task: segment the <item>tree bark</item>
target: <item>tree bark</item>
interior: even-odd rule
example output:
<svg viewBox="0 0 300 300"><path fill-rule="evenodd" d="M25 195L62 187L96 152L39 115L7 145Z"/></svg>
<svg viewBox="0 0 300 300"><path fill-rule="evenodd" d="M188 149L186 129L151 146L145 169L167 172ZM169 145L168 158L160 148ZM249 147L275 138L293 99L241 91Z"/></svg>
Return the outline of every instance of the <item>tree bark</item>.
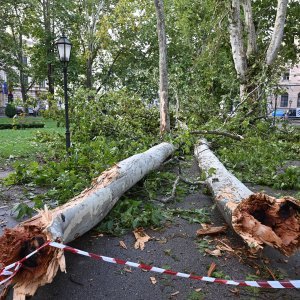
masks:
<svg viewBox="0 0 300 300"><path fill-rule="evenodd" d="M122 195L125 192L145 176L149 172L157 168L172 154L175 149L170 143L161 143L145 152L135 155L120 162L108 170L102 173L98 178L94 180L91 187L85 190L79 195L64 205L51 211L46 210L39 213L36 217L24 222L15 228L6 230L4 234L0 239L0 264L7 265L17 260L21 259L20 255L20 251L25 244L36 240L42 243L46 240L59 241L66 243L71 241L84 234L100 222L112 208ZM64 270L65 266L64 258L62 252L51 248L45 248L36 260L36 265L34 269L28 267L23 269L15 278L16 282L15 287L15 299L20 299L25 300L26 295L33 295L39 286L50 283L55 276L59 266Z"/></svg>
<svg viewBox="0 0 300 300"><path fill-rule="evenodd" d="M242 30L240 16L240 0L232 0L229 21L229 26L230 40L233 58L236 71L241 84L245 83L246 77L247 65L242 35Z"/></svg>
<svg viewBox="0 0 300 300"><path fill-rule="evenodd" d="M251 191L233 175L229 172L213 153L209 148L207 141L202 139L195 149L195 155L199 163L200 169L204 171L207 177L206 182L212 193L218 208L226 221L243 239L254 251L256 251L263 248L265 244L276 248L286 255L291 255L300 248L300 203L295 199L290 197L286 197L279 199L260 193L255 194Z"/></svg>
<svg viewBox="0 0 300 300"><path fill-rule="evenodd" d="M288 0L278 0L276 19L274 24L274 28L270 43L267 52L266 57L266 61L267 65L271 65L273 63L277 56L283 38L285 19L286 19L286 15Z"/></svg>
<svg viewBox="0 0 300 300"><path fill-rule="evenodd" d="M23 54L23 37L22 33L19 33L19 50L18 54L19 66L19 70L20 86L22 98L22 101L25 107L27 113L26 101L27 103L27 88L25 80L26 76L24 70L24 68L25 64L23 60L24 59Z"/></svg>
<svg viewBox="0 0 300 300"><path fill-rule="evenodd" d="M52 6L51 1L47 0L43 0L42 4L43 10L43 17L45 36L45 43L47 59L47 72L48 86L48 90L51 95L54 95L54 87L53 68L52 60L53 58L53 48L54 46L53 41L53 37L51 27L51 17L50 10L52 9L51 4ZM51 106L51 102L49 102L49 106Z"/></svg>
<svg viewBox="0 0 300 300"><path fill-rule="evenodd" d="M247 51L246 53L248 58L253 55L257 52L256 33L255 26L254 26L252 9L251 4L251 0L243 0L243 8L245 19L245 23L247 34Z"/></svg>
<svg viewBox="0 0 300 300"><path fill-rule="evenodd" d="M160 131L161 135L165 133L170 131L170 123L168 107L168 83L167 60L167 46L166 41L165 22L164 11L163 0L154 0L156 10L157 22L157 29L159 45L159 64L160 82L159 86L160 86L159 90L160 106Z"/></svg>

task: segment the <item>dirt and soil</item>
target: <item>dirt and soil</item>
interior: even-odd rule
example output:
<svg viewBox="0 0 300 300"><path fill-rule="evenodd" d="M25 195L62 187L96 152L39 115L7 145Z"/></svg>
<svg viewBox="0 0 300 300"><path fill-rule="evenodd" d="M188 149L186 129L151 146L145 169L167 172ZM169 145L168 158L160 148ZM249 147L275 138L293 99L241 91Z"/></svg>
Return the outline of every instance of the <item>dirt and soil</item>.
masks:
<svg viewBox="0 0 300 300"><path fill-rule="evenodd" d="M167 223L161 230L145 229L146 233L152 238L146 243L144 251L134 249L135 239L133 234L129 233L121 237L103 236L92 230L83 236L72 242L70 246L106 256L148 264L159 267L168 268L177 271L206 275L211 264L215 262L218 276L228 276L232 279L250 279L249 275L255 275L260 279L300 279L300 252L289 258L268 247L256 255L251 254L241 240L230 228L226 233L210 237L196 237L196 232L202 225L191 223L179 217L174 217L173 221ZM55 278L52 284L39 288L32 300L65 299L152 299L252 299L300 299L300 290L276 289L262 289L227 286L174 277L122 266L93 260L82 256L66 253L67 273L59 273ZM211 197L196 189L187 196L183 201L167 204L167 207L184 209L205 208L211 209L211 221L213 225L218 226L224 225L225 221L213 203ZM29 200L23 196L25 187L16 186L9 189L1 186L0 213L0 232L6 227L12 227L17 223L11 214L11 208L23 197L23 201ZM219 246L227 245L235 251L221 251L222 255L218 257L212 256L205 252L208 248L212 250ZM199 171L194 161L185 174L192 180L199 176ZM250 186L249 188L256 191L266 190L271 195L277 196L281 192L258 186ZM120 240L126 244L127 250L120 246ZM6 299L12 299L11 291ZM32 194L41 192L32 190Z"/></svg>

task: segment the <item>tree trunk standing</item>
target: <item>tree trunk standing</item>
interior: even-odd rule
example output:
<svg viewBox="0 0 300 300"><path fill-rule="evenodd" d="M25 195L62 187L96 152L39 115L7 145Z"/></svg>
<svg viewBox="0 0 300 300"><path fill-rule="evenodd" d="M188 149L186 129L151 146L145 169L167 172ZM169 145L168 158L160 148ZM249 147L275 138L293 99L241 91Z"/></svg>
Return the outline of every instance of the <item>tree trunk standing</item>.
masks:
<svg viewBox="0 0 300 300"><path fill-rule="evenodd" d="M70 201L62 206L51 211L45 210L38 215L22 223L13 229L7 229L2 237L0 237L0 265L7 265L17 260L21 259L20 254L20 250L27 243L33 241L34 238L39 238L42 242L46 240L59 241L67 243L84 234L100 222L108 213L123 194L147 174L156 169L175 151L174 146L168 143L161 143L142 153L134 155L118 163L103 173L93 181L92 185ZM33 295L39 286L43 285L52 281L55 276L59 266L65 268L63 253L53 248L48 248L43 251L37 259L38 265L33 268L24 268L20 272L14 279L16 283L14 287L15 291L15 299L25 300L26 295Z"/></svg>
<svg viewBox="0 0 300 300"><path fill-rule="evenodd" d="M51 5L50 0L43 0L42 4L43 10L43 17L45 36L45 43L47 59L47 72L48 88L48 92L52 95L54 95L54 85L53 70L53 66L52 62L53 58L54 46L53 36L51 26L51 15L50 13L51 9ZM49 102L49 106L50 108L52 103L50 100Z"/></svg>
<svg viewBox="0 0 300 300"><path fill-rule="evenodd" d="M92 70L92 66L93 62L91 56L90 58L90 53L89 56L86 62L86 88L88 89L92 89L93 85Z"/></svg>
<svg viewBox="0 0 300 300"><path fill-rule="evenodd" d="M281 199L276 199L267 195L259 193L255 194L249 190L246 186L227 170L209 148L207 141L202 139L195 149L195 156L198 160L200 169L206 173L206 183L210 189L216 204L226 221L244 240L253 250L257 250L262 249L265 244L275 248L287 255L291 255L300 248L300 206L298 201L290 197L285 197Z"/></svg>
<svg viewBox="0 0 300 300"><path fill-rule="evenodd" d="M232 0L230 9L229 26L230 40L232 52L232 55L235 67L240 84L240 98L241 102L244 99L246 91L245 91L247 64L244 46L243 43L243 36L241 23L240 16L241 15L240 8L240 0Z"/></svg>
<svg viewBox="0 0 300 300"><path fill-rule="evenodd" d="M267 65L271 65L277 57L280 46L282 42L284 30L284 26L286 17L287 8L288 0L278 0L277 12L272 36L267 52L266 57L266 61Z"/></svg>
<svg viewBox="0 0 300 300"><path fill-rule="evenodd" d="M22 33L19 33L19 49L18 53L19 67L19 76L21 93L22 97L22 101L25 107L26 112L27 110L26 104L27 100L27 91L26 76L24 72L24 67L25 63L23 55L23 37ZM27 78L28 80L28 77Z"/></svg>
<svg viewBox="0 0 300 300"><path fill-rule="evenodd" d="M243 102L250 94L253 101L251 102L257 102L261 97L262 92L258 85L254 85L251 80L256 77L262 69L262 65L258 68L252 68L254 64L259 65L265 64L270 67L277 57L280 46L282 42L287 8L288 0L278 0L276 18L273 31L266 55L265 60L260 62L258 52L256 30L254 24L252 9L250 0L232 0L231 3L229 17L229 31L232 54L233 59L240 85L240 102ZM247 48L245 51L243 37L246 33L247 37ZM242 25L242 15L244 16L244 29ZM243 15L241 12L241 4L243 7Z"/></svg>
<svg viewBox="0 0 300 300"><path fill-rule="evenodd" d="M247 50L246 54L248 59L253 55L254 55L258 52L257 51L256 32L253 20L253 16L251 4L251 0L244 0L242 4L245 18L245 26L247 34Z"/></svg>
<svg viewBox="0 0 300 300"><path fill-rule="evenodd" d="M156 10L157 22L157 29L159 45L159 64L160 82L159 86L160 110L160 132L162 136L165 133L170 131L170 124L168 102L168 83L167 60L167 46L166 41L165 22L164 11L163 0L154 0Z"/></svg>

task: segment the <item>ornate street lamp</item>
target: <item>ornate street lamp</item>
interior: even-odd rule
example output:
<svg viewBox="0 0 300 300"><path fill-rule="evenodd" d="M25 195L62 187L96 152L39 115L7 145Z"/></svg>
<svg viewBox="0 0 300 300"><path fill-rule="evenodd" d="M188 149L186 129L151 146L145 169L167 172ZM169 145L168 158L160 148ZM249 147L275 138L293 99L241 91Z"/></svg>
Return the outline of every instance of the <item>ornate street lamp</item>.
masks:
<svg viewBox="0 0 300 300"><path fill-rule="evenodd" d="M70 57L72 45L65 35L63 34L57 41L55 44L57 48L59 56L59 60L63 63L64 83L64 88L65 108L65 113L66 133L66 145L67 153L70 146L70 138L69 123L68 104L67 83L67 68Z"/></svg>

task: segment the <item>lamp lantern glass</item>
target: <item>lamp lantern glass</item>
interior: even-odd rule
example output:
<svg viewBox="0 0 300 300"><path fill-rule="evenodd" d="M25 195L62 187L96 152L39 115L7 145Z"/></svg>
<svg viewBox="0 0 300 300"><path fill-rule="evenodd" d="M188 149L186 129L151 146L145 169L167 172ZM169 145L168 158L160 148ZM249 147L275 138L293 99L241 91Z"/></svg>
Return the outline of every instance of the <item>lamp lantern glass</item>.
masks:
<svg viewBox="0 0 300 300"><path fill-rule="evenodd" d="M72 46L71 42L63 35L63 36L59 38L55 44L58 50L59 57L60 61L64 63L68 63L70 59L70 55Z"/></svg>

